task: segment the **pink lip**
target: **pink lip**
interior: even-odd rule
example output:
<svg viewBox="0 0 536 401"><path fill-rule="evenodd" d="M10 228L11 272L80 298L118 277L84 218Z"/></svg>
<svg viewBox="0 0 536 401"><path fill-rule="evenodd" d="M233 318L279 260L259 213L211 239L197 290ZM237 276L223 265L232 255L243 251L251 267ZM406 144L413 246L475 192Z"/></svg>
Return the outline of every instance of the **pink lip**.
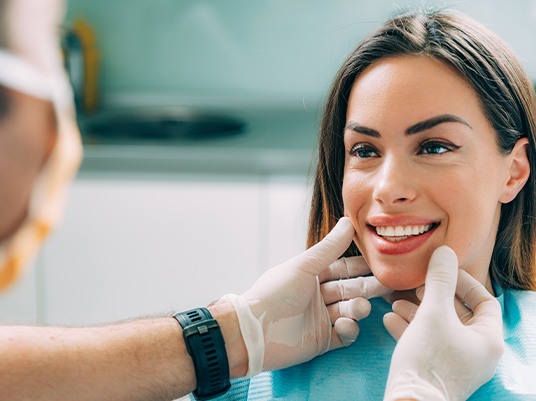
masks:
<svg viewBox="0 0 536 401"><path fill-rule="evenodd" d="M381 253L388 255L398 255L408 253L414 251L422 245L432 236L439 224L438 220L432 220L425 218L413 216L375 216L368 219L368 226L371 237L371 241L375 248ZM413 236L397 242L392 242L376 234L375 226L400 226L427 225L429 224L435 224L437 225L427 232L418 236Z"/></svg>

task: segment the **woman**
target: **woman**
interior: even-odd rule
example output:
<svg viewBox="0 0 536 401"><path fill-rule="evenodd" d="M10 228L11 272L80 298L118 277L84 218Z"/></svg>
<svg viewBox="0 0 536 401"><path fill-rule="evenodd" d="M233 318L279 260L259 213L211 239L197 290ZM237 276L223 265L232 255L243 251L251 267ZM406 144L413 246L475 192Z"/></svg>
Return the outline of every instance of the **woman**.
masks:
<svg viewBox="0 0 536 401"><path fill-rule="evenodd" d="M473 394L472 400L535 399L536 391L532 375L536 367L536 327L533 316L536 309L536 281L534 177L530 172L535 157L536 107L533 88L518 60L503 42L485 27L463 15L438 12L415 12L391 19L366 37L345 61L334 81L325 109L320 130L318 165L315 179L308 240L309 247L322 239L342 216L349 216L356 230L354 241L345 256L362 255L376 278L383 284L395 290L411 290L422 286L432 252L439 246L448 245L457 253L461 269L466 270L497 297L502 306L506 349L494 378ZM395 342L385 332L381 318L392 308L385 300L377 299L372 302L371 316L360 323L360 336L351 348L320 357L306 364L253 379L249 386L249 399L338 399L381 400ZM418 307L413 303L403 299L392 306L398 316L386 315L386 327L398 339L405 321L410 321ZM342 293L351 298L362 285L362 278L344 282L326 283L323 290L325 298ZM467 324L471 325L471 313L458 301L457 310ZM397 295L413 300L415 295L406 291Z"/></svg>

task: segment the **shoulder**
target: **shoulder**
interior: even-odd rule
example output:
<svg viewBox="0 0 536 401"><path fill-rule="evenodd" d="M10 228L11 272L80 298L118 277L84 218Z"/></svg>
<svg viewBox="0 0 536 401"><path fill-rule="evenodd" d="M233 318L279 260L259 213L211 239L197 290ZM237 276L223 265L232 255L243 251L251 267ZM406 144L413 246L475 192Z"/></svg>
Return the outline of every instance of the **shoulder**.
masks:
<svg viewBox="0 0 536 401"><path fill-rule="evenodd" d="M530 346L532 354L536 355L536 291L521 290L505 289L498 299L501 304L503 311L503 318L505 334L505 340L516 342L520 339L524 338L527 346Z"/></svg>

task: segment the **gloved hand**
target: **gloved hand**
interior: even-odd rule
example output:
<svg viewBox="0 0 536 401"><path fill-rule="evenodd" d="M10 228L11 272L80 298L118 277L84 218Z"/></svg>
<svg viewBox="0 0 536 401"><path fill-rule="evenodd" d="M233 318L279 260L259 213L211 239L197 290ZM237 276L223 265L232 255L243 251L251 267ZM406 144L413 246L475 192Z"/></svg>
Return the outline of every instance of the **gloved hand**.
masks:
<svg viewBox="0 0 536 401"><path fill-rule="evenodd" d="M319 275L319 280L321 284L321 292L328 309L332 321L334 321L336 330L344 345L354 342L359 332L359 327L349 319L337 319L337 316L350 316L351 312L346 311L360 310L367 313L363 317L369 316L371 306L368 299L387 295L393 292L392 290L382 285L374 276L370 275L371 271L363 256L353 256L355 257L342 258L330 265L329 268L323 271ZM344 341L349 338L349 342Z"/></svg>
<svg viewBox="0 0 536 401"><path fill-rule="evenodd" d="M349 218L343 217L323 240L303 253L265 272L250 289L241 296L229 294L221 298L219 302L231 302L236 310L242 335L247 349L249 359L247 376L251 377L263 371L278 369L307 361L330 350L352 343L356 339L358 332L356 321L367 316L370 311L370 303L365 299L359 298L348 301L340 299L331 299L329 309L321 295L318 275L336 261L349 246L355 233ZM334 265L333 274L339 274L338 265ZM327 279L331 278L332 274L328 272L323 276Z"/></svg>
<svg viewBox="0 0 536 401"><path fill-rule="evenodd" d="M393 305L393 313L385 314L384 323L388 330L398 342L392 358L384 400L412 399L429 401L442 400L465 400L484 383L491 379L504 348L503 339L501 308L496 299L476 280L466 272L458 269L457 257L452 249L442 246L433 253L428 268L423 299L418 308L406 301L396 301ZM459 315L464 310L468 311L466 323L461 322ZM455 294L465 306L455 308L454 300Z"/></svg>

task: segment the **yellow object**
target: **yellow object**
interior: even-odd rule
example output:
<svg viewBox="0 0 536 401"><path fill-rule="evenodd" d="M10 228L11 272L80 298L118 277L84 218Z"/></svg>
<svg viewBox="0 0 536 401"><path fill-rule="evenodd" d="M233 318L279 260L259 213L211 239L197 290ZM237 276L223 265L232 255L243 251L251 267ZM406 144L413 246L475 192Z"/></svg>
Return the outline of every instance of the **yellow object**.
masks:
<svg viewBox="0 0 536 401"><path fill-rule="evenodd" d="M84 112L92 112L97 108L98 102L98 90L99 62L100 56L96 46L95 34L93 28L84 20L78 17L73 23L72 31L77 35L81 42L83 51L84 65L84 83L82 104Z"/></svg>

